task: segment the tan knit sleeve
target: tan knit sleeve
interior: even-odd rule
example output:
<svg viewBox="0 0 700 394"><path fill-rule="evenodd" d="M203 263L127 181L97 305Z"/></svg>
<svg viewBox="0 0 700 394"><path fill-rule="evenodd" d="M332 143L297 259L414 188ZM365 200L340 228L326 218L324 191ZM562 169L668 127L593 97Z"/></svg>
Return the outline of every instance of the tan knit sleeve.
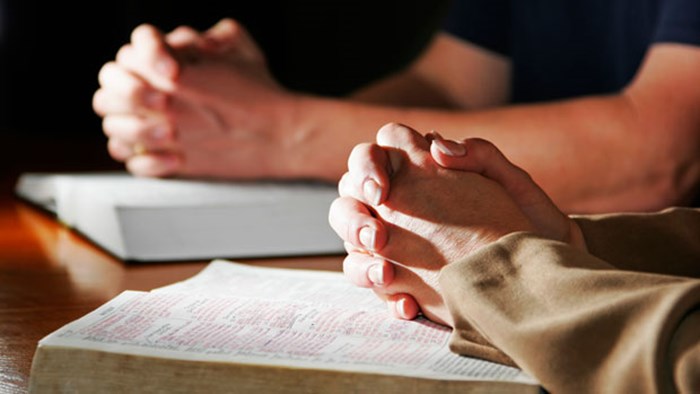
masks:
<svg viewBox="0 0 700 394"><path fill-rule="evenodd" d="M486 340L512 359L516 364L539 380L546 389L554 393L649 393L683 391L700 393L700 310L700 280L695 279L619 270L599 258L562 243L543 239L529 233L516 233L503 238L461 261L445 267L440 277L440 285L447 304L456 322L452 340L452 350L461 351L470 340L461 336L461 323L477 330ZM657 265L674 264L674 258L690 258L684 253L658 254ZM700 255L696 255L695 264L700 260Z"/></svg>
<svg viewBox="0 0 700 394"><path fill-rule="evenodd" d="M574 218L582 230L589 253L620 269L667 274L700 278L700 210L687 208L671 208L658 213L640 214L616 214L578 217Z"/></svg>

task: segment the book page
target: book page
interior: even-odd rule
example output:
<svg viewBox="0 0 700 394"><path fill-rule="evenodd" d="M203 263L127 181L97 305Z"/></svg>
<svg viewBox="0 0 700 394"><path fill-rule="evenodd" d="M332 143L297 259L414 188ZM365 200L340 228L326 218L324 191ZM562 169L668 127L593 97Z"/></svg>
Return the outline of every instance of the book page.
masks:
<svg viewBox="0 0 700 394"><path fill-rule="evenodd" d="M323 303L293 300L284 301L249 297L219 297L162 291L158 292L126 292L91 313L51 334L40 342L40 346L72 347L185 360L211 361L347 371L455 380L498 380L537 383L520 370L481 360L458 356L447 349L451 330L423 319L407 321L393 319L382 309L366 309Z"/></svg>
<svg viewBox="0 0 700 394"><path fill-rule="evenodd" d="M451 330L425 320L407 321L393 319L383 310L370 311L293 301L282 302L241 297L221 298L162 292L151 293L125 292L97 310L55 332L40 342L40 346L65 346L187 360L200 360L352 371L455 380L499 380L536 383L519 370L490 362L455 355L446 348Z"/></svg>
<svg viewBox="0 0 700 394"><path fill-rule="evenodd" d="M360 309L372 309L386 311L386 305L371 290L359 288L348 281L341 273L317 271L259 267L246 265L223 260L215 260L198 274L184 281L153 290L152 292L182 293L202 295L250 297L252 295L259 299L274 300L295 300L330 304Z"/></svg>

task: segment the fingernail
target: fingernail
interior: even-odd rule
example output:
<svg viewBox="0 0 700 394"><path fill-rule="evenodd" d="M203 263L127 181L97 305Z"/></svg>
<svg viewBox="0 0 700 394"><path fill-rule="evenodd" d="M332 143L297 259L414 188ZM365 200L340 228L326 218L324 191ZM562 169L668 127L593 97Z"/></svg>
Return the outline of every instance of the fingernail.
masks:
<svg viewBox="0 0 700 394"><path fill-rule="evenodd" d="M375 264L370 266L368 270L368 277L371 282L376 286L380 286L384 285L384 272L383 268L381 264Z"/></svg>
<svg viewBox="0 0 700 394"><path fill-rule="evenodd" d="M443 138L437 131L433 130L432 130L426 134L426 139L430 142L431 142L436 139L443 139Z"/></svg>
<svg viewBox="0 0 700 394"><path fill-rule="evenodd" d="M403 298L396 302L396 305L397 311L402 318L407 319L409 318L407 313L406 300L407 299Z"/></svg>
<svg viewBox="0 0 700 394"><path fill-rule="evenodd" d="M452 141L447 141L439 138L435 138L432 142L440 151L446 155L454 157L458 157L466 155L466 149L463 145L456 143Z"/></svg>
<svg viewBox="0 0 700 394"><path fill-rule="evenodd" d="M366 201L375 206L379 205L382 190L378 183L372 179L366 179L363 184L363 190Z"/></svg>
<svg viewBox="0 0 700 394"><path fill-rule="evenodd" d="M153 129L152 133L152 137L156 140L166 140L169 135L169 131L167 126L163 125L158 125Z"/></svg>
<svg viewBox="0 0 700 394"><path fill-rule="evenodd" d="M376 230L368 226L366 226L360 229L359 236L360 241L364 247L371 251L375 251L376 239Z"/></svg>

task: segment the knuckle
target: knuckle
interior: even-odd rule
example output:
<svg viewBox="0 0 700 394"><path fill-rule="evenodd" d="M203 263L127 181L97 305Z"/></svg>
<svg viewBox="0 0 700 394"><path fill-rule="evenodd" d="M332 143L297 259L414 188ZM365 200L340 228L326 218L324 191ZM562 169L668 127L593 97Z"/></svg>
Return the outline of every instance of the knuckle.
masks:
<svg viewBox="0 0 700 394"><path fill-rule="evenodd" d="M373 148L377 147L376 144L365 142L366 143L361 143L357 145L356 146L353 150L356 155L359 155L364 158L364 157L369 155L369 153L373 151Z"/></svg>
<svg viewBox="0 0 700 394"><path fill-rule="evenodd" d="M366 143L362 143L355 145L352 149L350 154L350 158L352 158L354 156L358 155L358 154L362 149L365 144Z"/></svg>
<svg viewBox="0 0 700 394"><path fill-rule="evenodd" d="M337 212L341 209L340 207L343 203L343 197L338 197L331 203L330 208L330 212L333 213Z"/></svg>
<svg viewBox="0 0 700 394"><path fill-rule="evenodd" d="M349 254L357 251L357 249L355 246L348 242L344 241L343 243L346 253Z"/></svg>
<svg viewBox="0 0 700 394"><path fill-rule="evenodd" d="M232 38L239 36L243 33L242 31L242 27L239 23L234 20L230 18L224 18L217 24L216 28L224 34Z"/></svg>
<svg viewBox="0 0 700 394"><path fill-rule="evenodd" d="M352 283L360 287L368 288L372 287L372 283L367 279L366 270L366 255L359 253L349 253L343 261L343 273Z"/></svg>
<svg viewBox="0 0 700 394"><path fill-rule="evenodd" d="M122 161L126 160L127 157L124 153L124 148L121 143L117 139L110 138L107 144L107 148L108 152L115 160Z"/></svg>
<svg viewBox="0 0 700 394"><path fill-rule="evenodd" d="M92 107L93 109L98 115L103 116L105 114L102 102L102 97L103 93L102 89L98 89L93 95L92 100Z"/></svg>
<svg viewBox="0 0 700 394"><path fill-rule="evenodd" d="M417 137L423 138L417 132L403 124L394 122L387 124L380 129L377 134L377 143L381 146L405 146L414 143Z"/></svg>
<svg viewBox="0 0 700 394"><path fill-rule="evenodd" d="M497 150L494 144L487 140L480 138L472 138L471 141L473 148L481 152L481 154L489 155L493 153Z"/></svg>
<svg viewBox="0 0 700 394"><path fill-rule="evenodd" d="M343 272L344 274L349 276L353 270L354 264L352 256L353 255L349 253L343 260Z"/></svg>
<svg viewBox="0 0 700 394"><path fill-rule="evenodd" d="M198 35L198 32L193 28L189 26L183 25L176 27L172 32L172 33L177 35L193 37Z"/></svg>
<svg viewBox="0 0 700 394"><path fill-rule="evenodd" d="M357 164L364 163L371 158L370 152L372 151L371 146L374 144L368 143L361 143L355 146L354 146L348 158L348 166L349 170L353 170Z"/></svg>
<svg viewBox="0 0 700 394"><path fill-rule="evenodd" d="M130 44L126 44L121 47L118 51L115 59L117 63L122 64L128 63L131 59L131 56L133 52L133 46Z"/></svg>
<svg viewBox="0 0 700 394"><path fill-rule="evenodd" d="M494 152L495 148L489 141L479 138L470 138L462 141L462 143L466 149L468 153L467 157L473 160L473 164L480 167L491 158Z"/></svg>
<svg viewBox="0 0 700 394"><path fill-rule="evenodd" d="M110 138L115 136L117 130L114 126L114 121L111 116L105 116L102 120L102 128L105 135Z"/></svg>
<svg viewBox="0 0 700 394"><path fill-rule="evenodd" d="M116 68L118 67L117 62L111 61L104 64L101 68L98 73L98 80L101 86L107 85L110 82L111 76Z"/></svg>
<svg viewBox="0 0 700 394"><path fill-rule="evenodd" d="M151 177L156 177L168 175L168 171L161 164L157 158L151 156L139 155L126 162L126 166L129 171L135 175Z"/></svg>
<svg viewBox="0 0 700 394"><path fill-rule="evenodd" d="M139 35L148 34L153 34L156 30L154 26L151 25L146 23L143 23L139 25L132 31L131 40L133 41L138 40Z"/></svg>
<svg viewBox="0 0 700 394"><path fill-rule="evenodd" d="M230 29L240 29L242 25L235 20L227 17L228 18L224 18L220 21L221 25L226 27Z"/></svg>
<svg viewBox="0 0 700 394"><path fill-rule="evenodd" d="M339 182L338 183L338 192L341 197L345 197L350 195L349 191L351 186L350 176L351 175L347 172L342 175L342 176Z"/></svg>
<svg viewBox="0 0 700 394"><path fill-rule="evenodd" d="M340 227L340 220L342 208L341 209L342 201L343 197L339 197L334 200L331 204L329 211L328 217L329 223L334 230L338 235L342 237L343 233Z"/></svg>
<svg viewBox="0 0 700 394"><path fill-rule="evenodd" d="M396 122L390 122L381 127L377 133L377 140L384 140L391 139L397 132L406 127L401 124Z"/></svg>

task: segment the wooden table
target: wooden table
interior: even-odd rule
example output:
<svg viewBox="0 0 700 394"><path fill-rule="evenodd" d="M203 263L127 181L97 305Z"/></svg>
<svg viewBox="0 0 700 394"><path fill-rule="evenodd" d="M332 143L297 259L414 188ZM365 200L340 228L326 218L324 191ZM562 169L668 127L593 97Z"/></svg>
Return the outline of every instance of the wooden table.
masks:
<svg viewBox="0 0 700 394"><path fill-rule="evenodd" d="M126 289L148 290L190 277L203 268L207 262L182 262L167 264L127 265L108 255L75 233L57 223L52 217L15 199L11 193L18 171L26 171L15 164L15 168L2 175L0 182L0 394L27 392L31 362L37 343L41 338L65 324L91 311ZM342 256L256 260L245 261L256 265L333 270L341 270ZM49 167L63 170L68 168L52 165ZM47 169L27 166L28 170ZM68 166L72 170L82 166Z"/></svg>

